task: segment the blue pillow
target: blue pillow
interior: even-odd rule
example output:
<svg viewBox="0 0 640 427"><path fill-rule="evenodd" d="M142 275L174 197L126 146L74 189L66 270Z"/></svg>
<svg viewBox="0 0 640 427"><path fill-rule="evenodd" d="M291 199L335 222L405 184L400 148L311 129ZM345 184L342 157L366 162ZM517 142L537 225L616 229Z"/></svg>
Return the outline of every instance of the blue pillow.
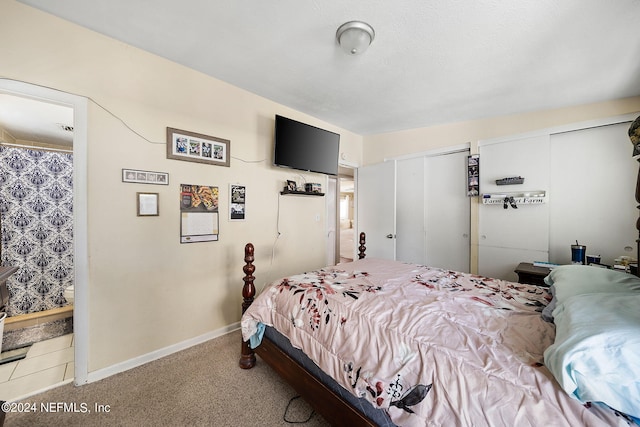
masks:
<svg viewBox="0 0 640 427"><path fill-rule="evenodd" d="M582 402L602 402L619 411L640 419L640 405L637 400L640 395L640 309L640 294L604 293L592 293L570 297L558 305L554 313L556 328L555 342L544 353L545 364L563 388L569 395Z"/></svg>
<svg viewBox="0 0 640 427"><path fill-rule="evenodd" d="M608 293L635 293L640 292L640 278L624 272L596 267L581 265L563 265L553 269L549 275L544 279L546 283L554 288L554 295L559 305L572 296L593 293L607 292Z"/></svg>

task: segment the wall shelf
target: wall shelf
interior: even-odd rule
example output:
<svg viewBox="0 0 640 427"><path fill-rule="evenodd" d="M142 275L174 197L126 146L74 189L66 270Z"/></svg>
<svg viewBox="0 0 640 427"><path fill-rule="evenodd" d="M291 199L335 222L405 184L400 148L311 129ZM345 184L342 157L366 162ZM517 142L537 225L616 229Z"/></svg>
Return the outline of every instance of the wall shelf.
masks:
<svg viewBox="0 0 640 427"><path fill-rule="evenodd" d="M512 198L516 205L529 205L544 204L547 200L545 191L541 190L536 190L538 191L518 192L482 193L482 204L490 204L503 205L506 199Z"/></svg>
<svg viewBox="0 0 640 427"><path fill-rule="evenodd" d="M297 195L318 196L322 196L326 195L324 193L316 192L296 191L288 190L284 190L279 193L282 195Z"/></svg>

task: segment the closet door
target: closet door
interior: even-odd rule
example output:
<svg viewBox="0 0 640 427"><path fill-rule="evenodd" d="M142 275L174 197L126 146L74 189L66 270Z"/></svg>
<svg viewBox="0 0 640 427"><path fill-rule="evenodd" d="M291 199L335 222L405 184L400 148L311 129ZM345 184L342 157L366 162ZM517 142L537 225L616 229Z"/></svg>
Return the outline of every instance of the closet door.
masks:
<svg viewBox="0 0 640 427"><path fill-rule="evenodd" d="M623 255L635 257L635 241L637 234L635 227L637 212L634 196L638 163L631 158L632 148L627 135L629 122L551 135L550 174L550 229L549 260L561 264L571 263L570 245L578 240L580 244L586 245L588 254L601 255L603 263L611 265L617 257Z"/></svg>
<svg viewBox="0 0 640 427"><path fill-rule="evenodd" d="M536 205L522 205L515 209L509 207L505 210L502 205L479 205L479 229L478 270L480 275L514 281L518 279L514 270L520 262L547 261L549 244L549 203ZM480 190L482 194L489 193L519 192L540 190L548 191L549 183L549 135L543 135L534 137L511 140L479 146L480 160ZM497 186L495 180L512 176L523 176L526 180L520 185Z"/></svg>
<svg viewBox="0 0 640 427"><path fill-rule="evenodd" d="M425 245L424 199L425 193L425 157L397 160L396 208L396 231L397 235L396 246L396 260L414 263L424 263Z"/></svg>
<svg viewBox="0 0 640 427"><path fill-rule="evenodd" d="M425 157L425 213L424 220L426 232L425 255L425 265L449 269L457 271L468 272L470 267L470 198L466 196L466 162L469 151L459 152L429 157Z"/></svg>
<svg viewBox="0 0 640 427"><path fill-rule="evenodd" d="M391 161L359 168L357 172L358 179L357 204L358 230L367 233L367 256L391 259L462 271L469 271L469 260L470 200L466 195L466 159L468 151Z"/></svg>

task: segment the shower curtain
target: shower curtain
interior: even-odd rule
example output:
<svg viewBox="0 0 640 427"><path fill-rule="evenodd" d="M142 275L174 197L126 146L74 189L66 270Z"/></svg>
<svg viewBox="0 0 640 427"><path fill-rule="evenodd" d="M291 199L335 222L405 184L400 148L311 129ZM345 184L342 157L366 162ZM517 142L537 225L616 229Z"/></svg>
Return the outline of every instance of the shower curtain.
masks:
<svg viewBox="0 0 640 427"><path fill-rule="evenodd" d="M67 303L63 295L64 289L73 284L73 171L72 154L6 146L0 146L0 214L2 218L2 253L1 265L20 268L7 282L10 295L7 312L9 316L32 313L63 306Z"/></svg>

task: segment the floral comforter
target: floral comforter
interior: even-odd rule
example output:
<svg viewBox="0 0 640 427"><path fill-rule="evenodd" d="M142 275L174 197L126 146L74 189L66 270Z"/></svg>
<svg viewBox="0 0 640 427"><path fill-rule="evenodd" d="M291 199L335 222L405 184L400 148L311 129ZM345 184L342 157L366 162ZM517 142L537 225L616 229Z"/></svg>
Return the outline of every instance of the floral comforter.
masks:
<svg viewBox="0 0 640 427"><path fill-rule="evenodd" d="M289 338L293 346L302 349L319 367L352 393L387 411L392 421L399 426L573 426L628 425L624 417L597 403L586 407L566 394L543 365L543 352L554 341L554 325L541 320L540 312L548 302L548 293L537 287L422 266L383 260L366 259L290 277L275 282L260 294L241 319L244 340L258 336L262 324L272 326Z"/></svg>

